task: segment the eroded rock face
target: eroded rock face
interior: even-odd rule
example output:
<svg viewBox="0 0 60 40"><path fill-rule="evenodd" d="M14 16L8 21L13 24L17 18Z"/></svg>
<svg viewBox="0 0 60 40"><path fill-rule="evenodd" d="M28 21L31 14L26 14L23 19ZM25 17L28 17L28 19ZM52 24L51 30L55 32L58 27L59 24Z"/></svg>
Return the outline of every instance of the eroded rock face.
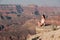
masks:
<svg viewBox="0 0 60 40"><path fill-rule="evenodd" d="M36 29L36 33L37 32L34 36L33 34L30 38L27 38L27 40L33 40L31 39L35 40L33 39L38 40L59 40L60 38L60 27L58 26L52 26L54 25L50 26L51 25L47 26L44 26ZM54 29L55 29L55 30L54 31ZM37 39L37 37L38 37L38 38Z"/></svg>
<svg viewBox="0 0 60 40"><path fill-rule="evenodd" d="M58 30L49 32L42 35L42 40L60 40L60 29Z"/></svg>
<svg viewBox="0 0 60 40"><path fill-rule="evenodd" d="M53 40L54 39L54 40L59 40L60 39L60 33L59 33L60 31L56 31L56 28L49 27L48 26L47 27L45 26L45 28L41 28L41 27L39 29L38 24L40 24L40 23L37 24L37 23L39 20L35 20L35 19L34 20L32 18L40 19L40 15L39 14L43 14L45 12L46 12L45 15L47 15L49 17L47 18L46 23L50 23L50 24L59 24L60 25L60 18L59 18L60 16L59 16L60 12L58 11L57 10L60 10L60 8L40 7L37 8L38 11L35 11L35 8L34 8L35 6L34 7L20 7L20 5L11 5L11 7L9 5L0 5L2 7L3 10L0 9L0 19L3 19L3 20L0 20L0 24L4 24L4 25L0 25L0 31L2 31L2 32L0 32L0 40L26 40L28 37L27 37L30 34L31 37L31 40ZM6 28L6 30L3 30L4 28ZM7 26L4 26L4 25L7 25ZM57 28L60 29L60 27ZM10 10L12 10L11 12ZM35 13L33 13L35 11ZM21 16L20 14L22 14ZM55 15L57 15L56 17ZM31 21L30 19L32 19ZM36 27L38 27L37 29ZM54 31L56 31L55 33ZM33 36L34 38L32 38ZM57 12L57 13L54 13ZM38 35L35 34L38 34ZM52 10L52 9L54 9ZM56 9L58 9L56 10ZM54 11L56 11L54 12ZM6 16L8 16L6 17ZM4 20L4 19L6 19ZM53 30L55 30L53 31ZM36 37L36 36L38 36ZM50 37L48 38L48 37ZM5 8L4 7L5 7ZM22 13L23 13L23 14ZM18 16L18 17L17 16ZM46 28L46 29L45 29ZM3 30L3 31L2 30ZM52 31L52 32L51 31ZM35 36L34 36L35 35ZM47 38L47 39L46 39ZM58 39L57 39L58 38ZM29 40L29 39L28 40Z"/></svg>

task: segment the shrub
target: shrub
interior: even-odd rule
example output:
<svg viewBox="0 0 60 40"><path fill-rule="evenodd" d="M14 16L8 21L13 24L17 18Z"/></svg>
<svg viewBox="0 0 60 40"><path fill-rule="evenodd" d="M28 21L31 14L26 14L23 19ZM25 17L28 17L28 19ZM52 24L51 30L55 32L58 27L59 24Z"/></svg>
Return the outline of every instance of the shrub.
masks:
<svg viewBox="0 0 60 40"><path fill-rule="evenodd" d="M11 20L11 17L10 16L6 16L6 19Z"/></svg>
<svg viewBox="0 0 60 40"><path fill-rule="evenodd" d="M4 29L4 25L0 25L0 31Z"/></svg>

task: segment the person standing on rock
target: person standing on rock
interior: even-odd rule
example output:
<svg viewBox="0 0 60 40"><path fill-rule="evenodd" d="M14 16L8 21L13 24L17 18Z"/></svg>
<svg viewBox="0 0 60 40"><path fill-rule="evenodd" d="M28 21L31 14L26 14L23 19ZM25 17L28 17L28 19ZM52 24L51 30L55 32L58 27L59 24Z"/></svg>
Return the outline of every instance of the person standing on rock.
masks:
<svg viewBox="0 0 60 40"><path fill-rule="evenodd" d="M36 23L38 23L38 27L43 26L45 26L45 16L44 13L41 17L41 20Z"/></svg>
<svg viewBox="0 0 60 40"><path fill-rule="evenodd" d="M41 18L41 26L43 26L44 25L45 27L45 15L43 14Z"/></svg>

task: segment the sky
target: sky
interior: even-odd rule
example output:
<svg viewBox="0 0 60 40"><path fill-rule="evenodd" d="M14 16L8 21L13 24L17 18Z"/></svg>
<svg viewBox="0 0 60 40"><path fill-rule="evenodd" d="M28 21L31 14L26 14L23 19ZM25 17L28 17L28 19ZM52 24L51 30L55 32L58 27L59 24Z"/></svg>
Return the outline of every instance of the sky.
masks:
<svg viewBox="0 0 60 40"><path fill-rule="evenodd" d="M60 0L0 0L0 4L19 4L26 5L33 4L41 6L55 6L53 7L57 6L55 7L60 7Z"/></svg>

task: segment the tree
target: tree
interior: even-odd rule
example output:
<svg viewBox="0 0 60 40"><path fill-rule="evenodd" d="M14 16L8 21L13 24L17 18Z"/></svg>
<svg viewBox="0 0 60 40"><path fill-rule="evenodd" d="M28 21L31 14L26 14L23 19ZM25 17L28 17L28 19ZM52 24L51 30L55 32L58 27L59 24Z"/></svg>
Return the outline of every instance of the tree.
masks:
<svg viewBox="0 0 60 40"><path fill-rule="evenodd" d="M37 15L39 15L38 6L35 6L35 10L34 14Z"/></svg>
<svg viewBox="0 0 60 40"><path fill-rule="evenodd" d="M39 11L36 10L34 13L35 15L39 15Z"/></svg>
<svg viewBox="0 0 60 40"><path fill-rule="evenodd" d="M3 17L1 11L0 14L0 18L3 19L4 19L4 15Z"/></svg>
<svg viewBox="0 0 60 40"><path fill-rule="evenodd" d="M4 29L4 25L0 25L0 31Z"/></svg>

